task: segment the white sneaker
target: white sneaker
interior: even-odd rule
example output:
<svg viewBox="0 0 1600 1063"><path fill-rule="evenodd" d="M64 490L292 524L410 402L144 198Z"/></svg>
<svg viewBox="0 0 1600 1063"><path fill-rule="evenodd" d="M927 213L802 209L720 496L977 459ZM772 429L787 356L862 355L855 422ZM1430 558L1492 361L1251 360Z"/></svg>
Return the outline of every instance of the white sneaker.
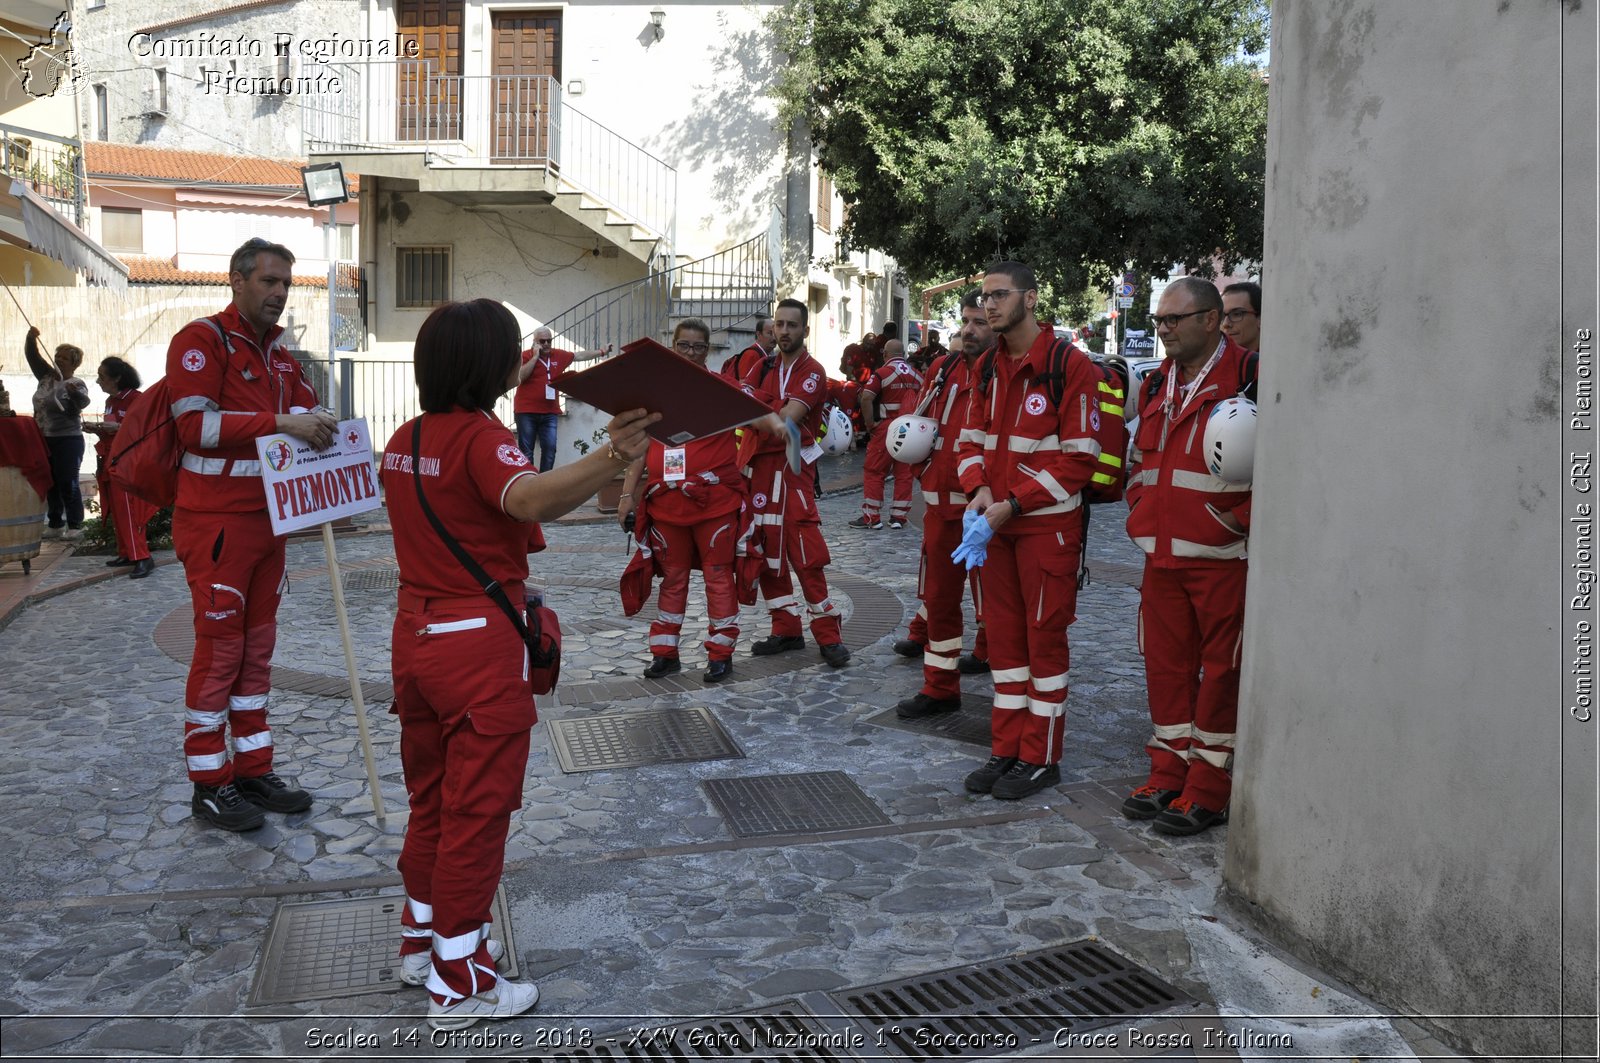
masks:
<svg viewBox="0 0 1600 1063"><path fill-rule="evenodd" d="M42 540L56 540L62 538L65 531L64 527L59 528L46 525L42 533Z"/></svg>
<svg viewBox="0 0 1600 1063"><path fill-rule="evenodd" d="M403 956L400 977L403 983L414 986L420 986L425 984L431 972L432 966L432 955L431 950ZM490 938L486 944L490 958L497 962L505 955L505 948L500 941Z"/></svg>
<svg viewBox="0 0 1600 1063"><path fill-rule="evenodd" d="M81 527L76 529L70 528L64 530L61 537L65 540L74 541L83 539L84 532Z"/></svg>
<svg viewBox="0 0 1600 1063"><path fill-rule="evenodd" d="M513 1017L530 1009L537 1003L539 995L537 987L533 983L512 982L500 979L494 988L444 1007L431 1000L427 1022L432 1029L441 1031L462 1029L472 1026L482 1019L498 1020Z"/></svg>

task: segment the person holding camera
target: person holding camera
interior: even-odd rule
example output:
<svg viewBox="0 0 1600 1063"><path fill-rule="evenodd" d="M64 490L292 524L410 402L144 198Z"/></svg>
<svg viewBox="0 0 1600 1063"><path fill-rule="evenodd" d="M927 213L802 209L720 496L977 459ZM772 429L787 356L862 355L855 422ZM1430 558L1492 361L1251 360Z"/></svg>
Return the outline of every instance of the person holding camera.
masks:
<svg viewBox="0 0 1600 1063"><path fill-rule="evenodd" d="M516 384L520 362L518 321L500 302L482 299L441 304L420 327L413 354L422 415L402 425L385 447L381 477L392 526L401 584L392 642L392 671L410 816L399 867L408 898L402 916L402 980L427 987L431 998L428 1022L436 1030L464 1029L482 1019L505 1019L530 1009L539 999L535 985L502 980L495 969L501 948L488 937L490 906L501 876L511 813L519 807L536 711L523 635L434 528L429 512L519 611L525 607L529 544L543 545L536 524L574 510L646 451L645 429L661 417L640 409L614 416L607 427L612 442L581 459L540 475L492 410L497 399Z"/></svg>
<svg viewBox="0 0 1600 1063"><path fill-rule="evenodd" d="M38 382L33 401L35 419L45 438L50 460L52 484L47 497L48 520L45 538L81 538L85 511L78 479L85 447L80 412L90 404L86 383L75 375L84 358L82 348L69 344L59 344L55 350L53 363L45 359L39 347L40 330L30 326L25 340L25 357Z"/></svg>

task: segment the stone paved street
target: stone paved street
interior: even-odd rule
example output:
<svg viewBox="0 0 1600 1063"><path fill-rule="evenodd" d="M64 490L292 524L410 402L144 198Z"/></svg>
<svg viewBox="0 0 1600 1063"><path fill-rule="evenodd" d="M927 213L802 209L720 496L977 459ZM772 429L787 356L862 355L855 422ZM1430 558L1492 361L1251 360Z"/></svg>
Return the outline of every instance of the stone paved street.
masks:
<svg viewBox="0 0 1600 1063"><path fill-rule="evenodd" d="M701 687L703 596L690 597L682 681L644 694L647 616L624 618L614 588L628 555L612 522L565 522L546 529L552 548L532 561L568 631L561 697L542 703L521 811L513 817L504 884L520 966L541 985L542 1003L527 1018L474 1028L492 1040L430 1047L420 989L252 1008L246 1002L278 903L394 894L406 810L393 717L370 695L368 709L389 822L375 825L350 699L313 692L345 674L320 539L290 545L291 589L281 611L272 709L280 770L315 793L315 808L239 836L195 825L179 752L188 606L180 568L167 565L143 583L111 578L35 603L0 633L5 680L0 725L1 850L0 1002L5 1052L58 1058L399 1056L546 1056L532 1039L541 1028L614 1030L632 1016L713 1016L798 1002L821 1014L825 992L990 960L1091 936L1156 973L1199 1002L1148 1028L1195 1033L1194 1055L1234 1059L1230 1048L1201 1048L1199 1029L1288 1033L1294 1049L1267 1055L1410 1058L1414 1050L1376 1006L1287 961L1243 927L1218 897L1224 833L1168 840L1115 814L1114 804L1144 773L1145 708L1135 629L1139 559L1121 531L1121 507L1098 513L1090 542L1094 581L1080 595L1062 787L1013 804L965 794L960 779L987 754L982 747L873 720L919 686L919 667L889 649L914 609L919 532L847 530L860 494L843 490L822 503L854 661L842 671L824 667L813 646L774 661L752 661L747 646L766 633L764 615L745 610L735 684ZM846 772L889 822L837 836L737 839L701 784L712 779L820 771ZM745 757L564 774L550 744L551 721L702 706L710 709ZM338 540L362 679L371 693L385 691L394 596L393 541L381 527ZM100 557L63 560L51 578L64 583L103 571ZM988 677L967 678L967 712L985 720Z"/></svg>

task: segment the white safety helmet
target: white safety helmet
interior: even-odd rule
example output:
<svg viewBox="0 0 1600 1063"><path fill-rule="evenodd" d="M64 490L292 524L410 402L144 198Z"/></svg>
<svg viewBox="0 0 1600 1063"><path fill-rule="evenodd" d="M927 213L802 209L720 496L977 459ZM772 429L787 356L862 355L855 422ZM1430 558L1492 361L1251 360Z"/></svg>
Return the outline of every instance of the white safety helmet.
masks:
<svg viewBox="0 0 1600 1063"><path fill-rule="evenodd" d="M1204 435L1204 452L1209 472L1218 479L1234 484L1249 484L1252 478L1257 421L1257 408L1255 403L1246 398L1236 396L1223 400L1211 411Z"/></svg>
<svg viewBox="0 0 1600 1063"><path fill-rule="evenodd" d="M848 414L837 406L833 406L824 424L821 442L825 453L832 456L843 454L849 450L853 442L853 425Z"/></svg>
<svg viewBox="0 0 1600 1063"><path fill-rule="evenodd" d="M892 459L898 462L916 464L927 460L933 450L938 434L938 422L930 417L907 414L896 418L890 424L887 431L886 448Z"/></svg>

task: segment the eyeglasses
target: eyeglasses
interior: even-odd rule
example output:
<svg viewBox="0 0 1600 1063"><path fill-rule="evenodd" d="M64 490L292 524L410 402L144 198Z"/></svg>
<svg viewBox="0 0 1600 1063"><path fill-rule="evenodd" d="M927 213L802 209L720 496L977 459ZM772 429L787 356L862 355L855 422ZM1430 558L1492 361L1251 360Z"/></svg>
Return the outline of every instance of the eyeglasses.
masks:
<svg viewBox="0 0 1600 1063"><path fill-rule="evenodd" d="M985 292L981 292L976 295L976 301L979 306L996 304L1020 292L1029 291L1035 289L995 289Z"/></svg>
<svg viewBox="0 0 1600 1063"><path fill-rule="evenodd" d="M709 352L710 348L709 343L692 343L685 341L681 341L674 344L676 350L683 353L703 354Z"/></svg>
<svg viewBox="0 0 1600 1063"><path fill-rule="evenodd" d="M1247 316L1259 316L1255 311L1244 309L1236 309L1227 311L1223 314L1223 318L1229 323L1233 324L1237 323Z"/></svg>
<svg viewBox="0 0 1600 1063"><path fill-rule="evenodd" d="M1182 314L1152 315L1151 319L1158 328L1168 328L1175 327L1177 323L1187 318L1210 312L1209 310L1203 309Z"/></svg>

